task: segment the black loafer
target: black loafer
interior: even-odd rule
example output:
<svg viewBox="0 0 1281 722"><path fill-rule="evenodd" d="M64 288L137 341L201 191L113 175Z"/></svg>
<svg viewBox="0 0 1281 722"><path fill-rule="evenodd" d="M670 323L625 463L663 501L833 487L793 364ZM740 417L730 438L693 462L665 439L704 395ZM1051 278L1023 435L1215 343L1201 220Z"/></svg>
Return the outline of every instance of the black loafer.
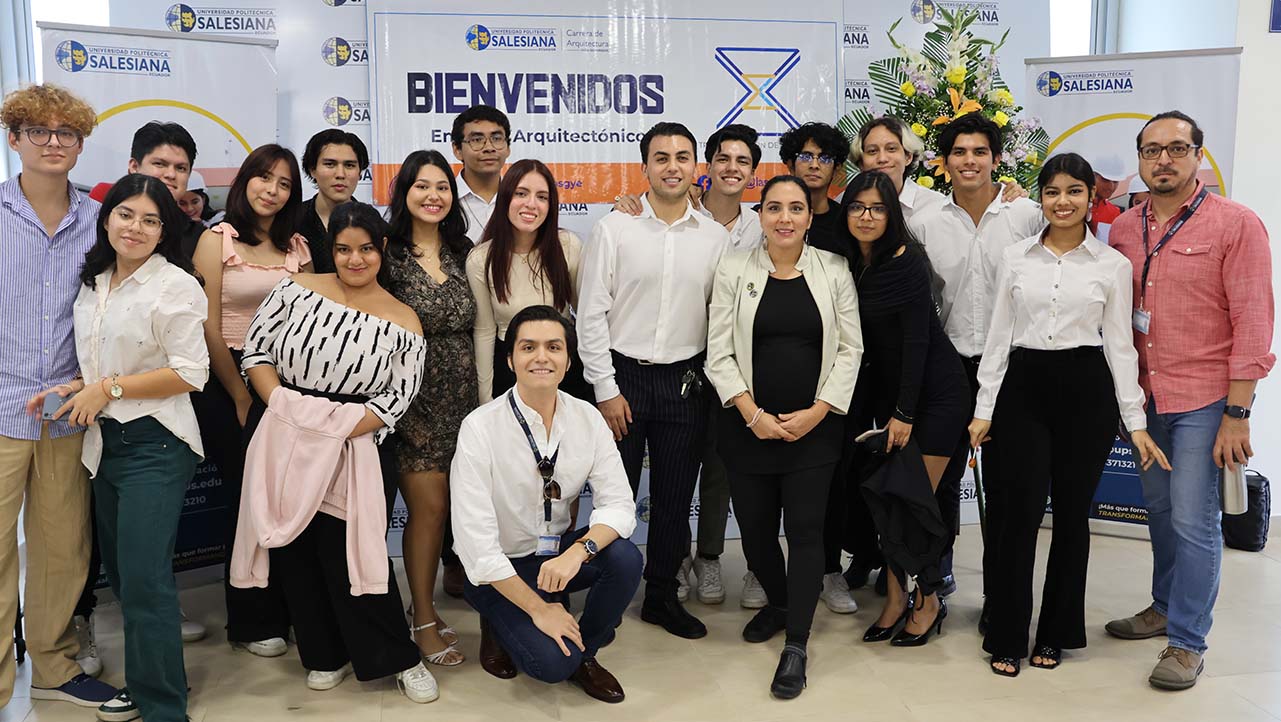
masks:
<svg viewBox="0 0 1281 722"><path fill-rule="evenodd" d="M657 598L653 597L645 599L642 608L641 619L646 622L660 626L673 635L688 639L698 639L706 636L707 630L703 623L687 611L674 597L668 598Z"/></svg>
<svg viewBox="0 0 1281 722"><path fill-rule="evenodd" d="M786 610L771 605L763 608L757 612L744 628L742 634L745 641L753 643L762 643L772 638L786 627Z"/></svg>
<svg viewBox="0 0 1281 722"><path fill-rule="evenodd" d="M792 649L785 647L783 651L771 685L771 694L775 697L781 699L793 699L800 695L806 685L806 656Z"/></svg>

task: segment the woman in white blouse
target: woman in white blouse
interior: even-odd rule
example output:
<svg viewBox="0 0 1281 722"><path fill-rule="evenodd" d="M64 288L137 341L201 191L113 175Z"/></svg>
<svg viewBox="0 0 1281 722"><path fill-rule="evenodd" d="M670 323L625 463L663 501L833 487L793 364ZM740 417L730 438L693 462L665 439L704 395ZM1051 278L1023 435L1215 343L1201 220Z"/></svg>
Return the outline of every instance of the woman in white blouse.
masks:
<svg viewBox="0 0 1281 722"><path fill-rule="evenodd" d="M1028 651L1036 541L1048 494L1054 513L1052 541L1032 666L1049 669L1058 667L1063 650L1085 647L1084 602L1089 543L1089 508L1116 436L1118 418L1123 421L1145 470L1154 462L1169 470L1168 460L1148 434L1131 327L1132 269L1128 259L1090 234L1086 220L1094 192L1094 171L1081 156L1068 153L1048 159L1038 176L1043 211L1049 225L1041 234L1009 247L1001 260L993 319L978 375L980 388L970 434L973 447L986 440L994 422L1004 450L996 478L985 479L987 494L1002 494L1003 524L995 533L1000 587L987 590L992 615L984 643L993 673L1014 677Z"/></svg>
<svg viewBox="0 0 1281 722"><path fill-rule="evenodd" d="M209 374L209 361L203 326L207 312L206 297L179 245L187 221L166 186L157 179L135 174L118 180L105 198L100 212L97 242L87 254L81 277L83 285L72 309L81 378L40 393L28 403L28 413L40 413L48 394L68 398L52 416L66 416L73 425L88 426L81 459L93 478L98 532L103 562L113 593L121 600L125 621L126 686L104 709L167 722L186 719L187 697L178 598L172 570L172 557L187 485L204 453L189 393L203 388Z"/></svg>
<svg viewBox="0 0 1281 722"><path fill-rule="evenodd" d="M483 233L482 242L471 251L466 262L466 273L475 300L474 349L481 405L488 402L513 386L516 380L507 360L511 345L505 337L510 320L523 308L535 305L551 305L568 318L575 301L582 242L575 234L559 228L557 184L549 168L539 160L528 159L515 162L503 177L496 196L495 209ZM594 403L591 387L584 382L580 360L572 357L561 390Z"/></svg>

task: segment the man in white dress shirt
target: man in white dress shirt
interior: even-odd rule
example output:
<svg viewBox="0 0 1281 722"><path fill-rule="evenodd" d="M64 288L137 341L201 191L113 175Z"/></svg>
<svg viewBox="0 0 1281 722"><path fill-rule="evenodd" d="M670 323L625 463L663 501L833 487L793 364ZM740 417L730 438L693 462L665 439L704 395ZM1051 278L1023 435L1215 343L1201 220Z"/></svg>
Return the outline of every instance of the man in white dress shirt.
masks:
<svg viewBox="0 0 1281 722"><path fill-rule="evenodd" d="M510 154L510 122L502 111L487 105L474 105L455 117L452 128L451 141L455 158L464 164L456 180L459 200L467 221L467 236L475 245L481 241L483 232L492 214L503 167Z"/></svg>
<svg viewBox="0 0 1281 722"><path fill-rule="evenodd" d="M1040 233L1046 222L1037 203L1022 197L1009 201L1002 197L1002 187L993 180L993 172L1000 162L1002 138L1000 127L980 113L971 113L949 123L939 135L939 149L954 190L945 203L914 214L908 228L925 245L934 270L945 282L940 316L947 334L961 356L970 382L972 403L978 389L976 377L991 321L996 291L998 263L1006 247ZM960 483L968 454L968 437L959 439L957 449L936 493L946 522L956 525L959 514ZM993 479L999 445L991 442L983 444L982 479ZM1000 494L992 493L986 496L986 517L989 528L999 523L1001 513ZM947 549L943 569L948 588L956 589L951 573L951 548ZM994 565L991 544L984 550L984 574ZM986 628L986 605L979 627Z"/></svg>
<svg viewBox="0 0 1281 722"><path fill-rule="evenodd" d="M514 339L508 360L517 380L513 390L471 412L462 424L450 474L452 511L456 525L455 544L468 578L463 595L482 617L481 662L485 670L501 678L514 677L517 668L541 682L571 681L604 702L622 702L624 694L616 679L595 661L598 650L609 643L640 581L642 555L628 539L636 524L635 508L626 474L609 428L591 405L557 390L570 362L574 340L570 324L550 306L530 306L519 312L511 322L508 336ZM589 526L575 530L569 507L586 485L591 485L593 506ZM562 604L564 594L591 587L582 616L576 622Z"/></svg>
<svg viewBox="0 0 1281 722"><path fill-rule="evenodd" d="M696 141L685 125L658 122L641 140L643 170L650 185L638 217L614 211L597 223L581 259L578 313L581 355L586 380L594 386L598 408L613 432L634 492L639 489L643 458L648 443L650 462L648 553L644 577L647 583L642 620L662 626L672 634L691 639L706 636L706 627L677 601L677 574L688 551L688 515L702 455L707 415L703 393L712 393L703 376L707 331L707 308L717 263L730 238L723 225L693 209L687 195L696 170Z"/></svg>

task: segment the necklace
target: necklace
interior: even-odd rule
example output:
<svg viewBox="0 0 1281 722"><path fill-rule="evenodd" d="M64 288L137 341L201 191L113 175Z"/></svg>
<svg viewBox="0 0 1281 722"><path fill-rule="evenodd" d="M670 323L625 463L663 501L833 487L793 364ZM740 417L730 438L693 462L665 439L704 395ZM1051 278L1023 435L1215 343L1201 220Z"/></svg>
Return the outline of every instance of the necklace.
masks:
<svg viewBox="0 0 1281 722"><path fill-rule="evenodd" d="M732 224L733 224L741 217L742 209L741 204L735 216L728 221L720 224L728 230Z"/></svg>

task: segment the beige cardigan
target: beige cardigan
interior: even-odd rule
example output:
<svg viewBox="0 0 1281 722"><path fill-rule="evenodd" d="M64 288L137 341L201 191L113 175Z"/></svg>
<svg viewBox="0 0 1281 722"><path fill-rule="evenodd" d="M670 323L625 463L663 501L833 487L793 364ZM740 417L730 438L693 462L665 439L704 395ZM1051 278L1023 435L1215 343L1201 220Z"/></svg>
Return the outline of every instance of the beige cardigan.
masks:
<svg viewBox="0 0 1281 722"><path fill-rule="evenodd" d="M726 253L718 264L710 305L707 358L707 374L725 407L730 406L732 398L745 391L751 392L753 333L756 312L769 275L775 268L764 245L750 250ZM841 256L806 245L796 267L802 274L819 310L824 338L817 398L829 404L835 413L846 414L851 401L863 350L856 291L847 261Z"/></svg>

